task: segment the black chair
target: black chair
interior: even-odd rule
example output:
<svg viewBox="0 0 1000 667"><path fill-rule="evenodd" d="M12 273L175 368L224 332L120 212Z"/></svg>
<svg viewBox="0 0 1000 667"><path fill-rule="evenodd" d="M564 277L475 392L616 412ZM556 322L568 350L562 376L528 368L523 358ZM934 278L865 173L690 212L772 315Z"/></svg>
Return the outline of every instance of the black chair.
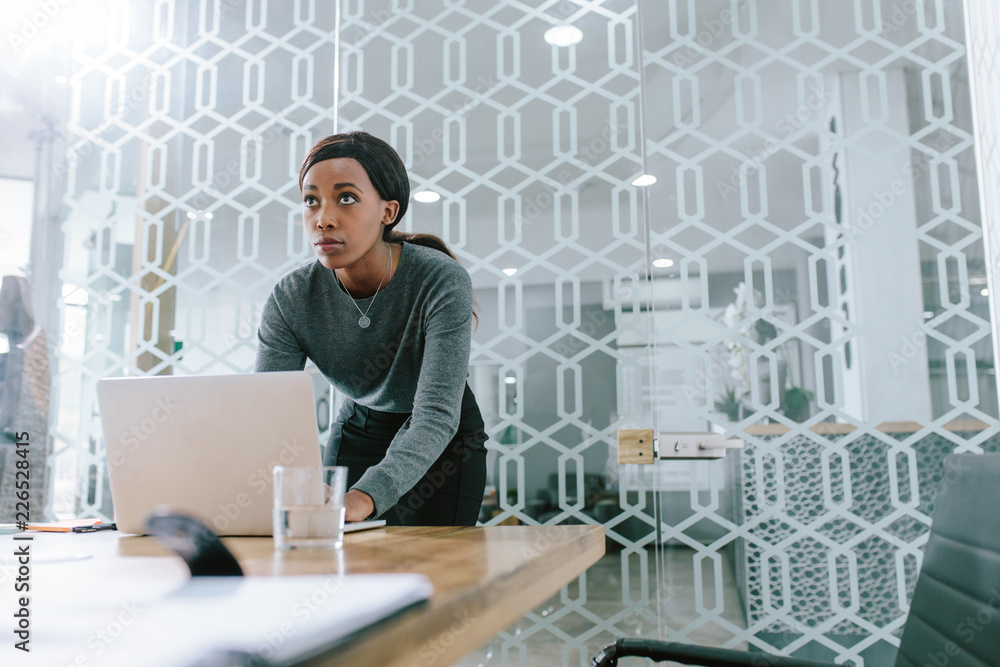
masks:
<svg viewBox="0 0 1000 667"><path fill-rule="evenodd" d="M950 455L945 462L944 478L922 564L894 667L988 667L1000 665L1000 454L976 455ZM828 663L733 650L647 640L621 639L603 650L592 662L592 667L616 667L620 658L632 656L710 667L834 667Z"/></svg>

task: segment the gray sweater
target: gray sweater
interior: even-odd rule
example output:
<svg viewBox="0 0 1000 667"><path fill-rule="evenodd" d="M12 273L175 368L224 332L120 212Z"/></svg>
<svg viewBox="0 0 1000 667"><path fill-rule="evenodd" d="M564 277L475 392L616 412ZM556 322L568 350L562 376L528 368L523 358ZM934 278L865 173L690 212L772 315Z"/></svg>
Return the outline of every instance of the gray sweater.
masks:
<svg viewBox="0 0 1000 667"><path fill-rule="evenodd" d="M355 301L371 320L369 328L359 327L360 314L331 271L315 260L281 277L265 304L259 329L255 372L302 370L309 357L332 385L361 405L384 412L412 413L392 441L384 460L369 469L354 486L373 498L376 517L386 511L423 476L457 432L470 355L473 295L470 276L460 264L438 250L403 242L398 269L389 284L382 289L369 312L370 298Z"/></svg>

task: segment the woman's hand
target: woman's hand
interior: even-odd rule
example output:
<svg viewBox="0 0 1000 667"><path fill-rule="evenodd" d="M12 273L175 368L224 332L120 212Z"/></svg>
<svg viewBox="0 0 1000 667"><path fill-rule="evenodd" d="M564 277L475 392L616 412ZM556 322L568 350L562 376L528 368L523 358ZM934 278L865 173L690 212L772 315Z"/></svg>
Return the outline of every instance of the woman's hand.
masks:
<svg viewBox="0 0 1000 667"><path fill-rule="evenodd" d="M374 510L374 503L371 497L364 492L356 489L352 489L347 492L344 497L345 511L345 520L348 522L353 522L365 520L371 515Z"/></svg>

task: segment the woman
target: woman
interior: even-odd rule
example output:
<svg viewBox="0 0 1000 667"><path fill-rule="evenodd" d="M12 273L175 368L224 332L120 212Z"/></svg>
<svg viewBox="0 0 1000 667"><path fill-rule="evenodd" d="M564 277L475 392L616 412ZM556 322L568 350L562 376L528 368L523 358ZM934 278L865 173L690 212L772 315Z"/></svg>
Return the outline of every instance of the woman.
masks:
<svg viewBox="0 0 1000 667"><path fill-rule="evenodd" d="M255 371L302 370L308 357L335 387L348 396L332 429L324 464L348 466L347 521L381 517L390 525L475 525L485 487L485 431L480 411L466 382L473 320L473 295L470 277L438 237L392 231L406 212L410 188L404 165L390 145L366 132L354 132L329 136L313 146L300 168L299 182L304 208L304 223L317 258L282 277L267 300L260 323Z"/></svg>

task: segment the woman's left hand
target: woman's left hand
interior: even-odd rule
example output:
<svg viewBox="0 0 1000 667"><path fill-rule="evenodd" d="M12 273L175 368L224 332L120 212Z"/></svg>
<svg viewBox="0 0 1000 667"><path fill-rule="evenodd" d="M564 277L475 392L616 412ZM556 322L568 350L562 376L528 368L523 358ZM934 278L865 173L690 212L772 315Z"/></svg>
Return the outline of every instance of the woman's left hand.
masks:
<svg viewBox="0 0 1000 667"><path fill-rule="evenodd" d="M344 497L345 511L345 520L348 522L353 522L365 520L371 515L374 510L374 503L371 497L364 492L356 489L352 489L347 492Z"/></svg>

